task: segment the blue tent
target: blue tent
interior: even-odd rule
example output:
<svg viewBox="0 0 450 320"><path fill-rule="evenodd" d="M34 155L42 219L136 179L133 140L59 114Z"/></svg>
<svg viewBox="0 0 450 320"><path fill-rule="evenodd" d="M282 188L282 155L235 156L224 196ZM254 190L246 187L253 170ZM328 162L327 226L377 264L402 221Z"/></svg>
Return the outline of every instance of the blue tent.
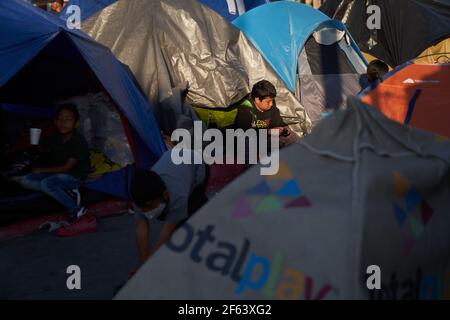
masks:
<svg viewBox="0 0 450 320"><path fill-rule="evenodd" d="M271 2L270 0L197 0L206 5L214 10L230 21L233 20L241 14L263 4ZM81 9L81 20L83 21L109 5L117 1L118 0L69 0L68 4L59 16L65 20L69 15L67 11L70 5L78 5Z"/></svg>
<svg viewBox="0 0 450 320"><path fill-rule="evenodd" d="M231 21L235 19L246 12L258 6L271 2L271 0L198 0L202 3L208 6L220 14L228 20Z"/></svg>
<svg viewBox="0 0 450 320"><path fill-rule="evenodd" d="M361 87L351 84L351 82L358 84L360 75L365 73L367 63L359 49L342 22L331 19L319 11L309 6L298 3L286 1L280 1L260 6L235 19L233 22L257 48L278 74L289 89L297 94L300 101L309 93L300 91L310 85L313 79L317 85L307 90L317 95L312 104L317 104L317 96L328 95L324 99L324 107L320 110L312 110L313 107L305 107L311 111L310 116L313 122L319 118L323 110L329 108L336 108L344 102L339 97L339 89L331 94L332 89L326 85L338 81L348 88L347 93L352 95L357 94ZM352 76L342 81L343 74ZM353 81L348 79L353 77Z"/></svg>
<svg viewBox="0 0 450 320"><path fill-rule="evenodd" d="M23 105L31 105L48 109L55 97L51 95L76 88L82 88L91 81L93 85L97 85L107 92L115 105L123 125L123 132L126 133L135 163L139 167L149 168L166 149L150 105L138 87L131 73L107 48L97 43L79 30L69 30L61 19L31 6L22 0L0 1L0 90L0 103ZM106 175L101 179L86 185L86 187L127 198L126 182L122 180L127 176L126 168ZM84 75L89 73L94 80Z"/></svg>
<svg viewBox="0 0 450 320"><path fill-rule="evenodd" d="M298 66L298 57L307 40L315 31L327 28L331 28L341 30L346 30L345 26L342 22L331 19L321 12L309 6L297 3L285 1L281 1L259 7L239 17L233 21L233 24L241 30L259 50L280 76L291 90L294 91ZM364 59L356 44L351 40L352 48Z"/></svg>
<svg viewBox="0 0 450 320"><path fill-rule="evenodd" d="M81 21L88 19L88 18L104 8L117 1L118 0L69 0L68 3L60 14L59 16L63 19L67 19L70 15L68 12L70 5L77 5L81 10Z"/></svg>

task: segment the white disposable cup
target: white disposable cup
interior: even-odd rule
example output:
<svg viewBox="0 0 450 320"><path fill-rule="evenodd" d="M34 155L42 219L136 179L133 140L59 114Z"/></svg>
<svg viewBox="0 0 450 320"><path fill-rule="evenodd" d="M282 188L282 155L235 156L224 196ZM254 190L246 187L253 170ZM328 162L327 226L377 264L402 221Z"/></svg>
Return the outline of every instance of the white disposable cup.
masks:
<svg viewBox="0 0 450 320"><path fill-rule="evenodd" d="M30 141L31 145L38 145L39 143L41 133L41 129L37 128L31 128L30 131Z"/></svg>

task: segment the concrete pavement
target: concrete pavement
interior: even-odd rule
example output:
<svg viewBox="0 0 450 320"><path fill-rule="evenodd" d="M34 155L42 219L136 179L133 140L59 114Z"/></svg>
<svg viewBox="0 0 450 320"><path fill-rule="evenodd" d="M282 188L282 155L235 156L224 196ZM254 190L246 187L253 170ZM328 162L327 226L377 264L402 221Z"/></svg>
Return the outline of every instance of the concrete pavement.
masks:
<svg viewBox="0 0 450 320"><path fill-rule="evenodd" d="M99 219L97 233L83 235L71 238L62 238L44 231L40 231L28 236L0 242L0 299L112 299L116 288L126 280L130 269L138 264L137 248L135 242L135 222L133 216L129 214L124 214L120 216ZM66 284L66 280L70 275L66 273L67 267L71 265L78 265L81 269L81 290L68 290ZM161 222L155 222L155 228L161 228ZM157 234L153 233L151 243L155 242Z"/></svg>

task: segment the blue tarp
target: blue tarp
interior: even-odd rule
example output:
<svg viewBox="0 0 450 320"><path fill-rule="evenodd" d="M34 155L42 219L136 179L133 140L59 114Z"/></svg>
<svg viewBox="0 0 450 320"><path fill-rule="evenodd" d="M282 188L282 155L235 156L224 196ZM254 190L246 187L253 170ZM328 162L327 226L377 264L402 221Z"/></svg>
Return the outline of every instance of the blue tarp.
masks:
<svg viewBox="0 0 450 320"><path fill-rule="evenodd" d="M88 19L88 18L104 8L117 1L118 0L69 0L68 4L65 7L59 16L64 20L70 16L67 11L71 5L76 5L80 7L81 11L81 21Z"/></svg>
<svg viewBox="0 0 450 320"><path fill-rule="evenodd" d="M0 88L6 83L45 48L51 48L56 56L64 56L65 47L58 48L59 43L63 46L62 35L67 39L79 60L70 62L87 65L96 76L130 124L132 134L135 138L136 162L142 167L150 167L166 149L165 145L161 137L157 123L149 103L134 82L132 77L121 63L114 56L109 49L97 43L79 30L69 30L65 25L64 21L42 10L33 7L21 0L0 1ZM67 74L66 84L70 85L71 75ZM53 79L45 79L45 74L37 75L44 81Z"/></svg>
<svg viewBox="0 0 450 320"><path fill-rule="evenodd" d="M206 5L220 14L228 20L232 21L241 14L258 6L271 2L270 0L197 0ZM68 4L61 13L60 17L65 20L68 16L67 11L70 5L78 5L81 10L81 20L83 21L109 5L117 1L118 0L69 0Z"/></svg>
<svg viewBox="0 0 450 320"><path fill-rule="evenodd" d="M298 3L286 1L281 1L264 5L256 8L235 19L232 23L241 30L246 36L256 47L279 75L291 91L295 90L296 77L298 64L298 57L305 43L312 33L318 29L325 27L335 28L341 30L345 30L345 26L341 22L331 19L321 12L309 6ZM359 52L359 50L354 42L352 44L353 48Z"/></svg>
<svg viewBox="0 0 450 320"><path fill-rule="evenodd" d="M235 19L246 12L258 6L272 2L269 0L198 0L202 3L206 5L214 10L220 14L228 20L231 21Z"/></svg>

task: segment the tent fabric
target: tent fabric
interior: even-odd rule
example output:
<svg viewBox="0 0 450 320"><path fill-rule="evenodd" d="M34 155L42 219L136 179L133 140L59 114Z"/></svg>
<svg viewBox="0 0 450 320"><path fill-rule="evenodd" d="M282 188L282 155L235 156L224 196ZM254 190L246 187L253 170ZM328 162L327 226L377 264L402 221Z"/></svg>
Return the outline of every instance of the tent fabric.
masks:
<svg viewBox="0 0 450 320"><path fill-rule="evenodd" d="M220 14L225 18L230 21L235 19L246 12L258 6L271 2L270 0L199 0L201 3L206 5Z"/></svg>
<svg viewBox="0 0 450 320"><path fill-rule="evenodd" d="M330 20L327 16L316 10L308 6L296 3L286 2L272 3L251 11L236 19L233 24L241 30L252 42L281 77L291 91L295 90L297 67L297 59L304 44L315 29L322 23Z"/></svg>
<svg viewBox="0 0 450 320"><path fill-rule="evenodd" d="M362 90L360 79L366 71L366 63L361 53L344 26L340 21L333 21L319 11L306 5L283 1L265 5L254 9L238 18L233 22L250 40L256 46L282 79L290 90L295 93L300 102L304 106L313 125L322 119L324 112L337 109L344 104L347 97L355 95ZM261 21L271 21L263 25Z"/></svg>
<svg viewBox="0 0 450 320"><path fill-rule="evenodd" d="M187 102L193 105L206 108L226 108L238 102L249 93L253 84L262 79L270 80L278 90L277 104L286 123L290 124L297 134L302 135L310 131L311 123L303 107L261 55L237 28L211 9L196 0L178 0L152 1L138 0L130 1L120 0L107 7L82 23L82 29L97 41L106 46L125 64L129 66L147 97L157 107L157 114L164 113L164 103L172 98L172 88L188 86Z"/></svg>
<svg viewBox="0 0 450 320"><path fill-rule="evenodd" d="M49 118L54 117L55 111L50 109L32 106L22 105L10 104L4 103L0 103L0 110L7 112L18 114L25 115L28 117L39 118Z"/></svg>
<svg viewBox="0 0 450 320"><path fill-rule="evenodd" d="M64 8L59 15L60 19L67 20L71 15L69 8L73 5L80 7L81 18L81 22L87 19L99 11L103 9L109 5L117 1L118 0L69 0L67 4Z"/></svg>
<svg viewBox="0 0 450 320"><path fill-rule="evenodd" d="M0 89L8 86L11 81L18 82L16 75L36 63L35 58L41 58L40 54L45 51L49 57L61 57L61 49L68 49L69 57L64 57L68 60L74 59L73 64L79 64L81 70L87 65L108 93L118 108L146 146L146 153L136 154L138 163L141 157L146 159L150 156L153 164L166 149L159 131L158 126L150 106L145 97L136 86L130 74L108 49L94 41L81 31L68 29L62 20L27 4L20 0L0 1L0 31L2 35L0 39ZM69 88L73 75L68 73L64 81ZM44 82L40 72L38 82ZM45 74L50 74L55 70L47 70ZM45 90L40 96L48 96ZM54 58L58 63L62 61ZM2 91L6 95L10 93Z"/></svg>
<svg viewBox="0 0 450 320"><path fill-rule="evenodd" d="M240 15L253 8L270 2L270 0L198 0L198 1L214 10L228 20L231 21ZM102 10L109 5L117 1L118 0L69 0L68 4L61 13L60 16L62 19L66 19L70 16L67 11L70 5L76 5L80 7L81 11L81 20L84 21L96 13Z"/></svg>
<svg viewBox="0 0 450 320"><path fill-rule="evenodd" d="M316 42L315 37L310 37L307 41L299 56L298 86L296 95L305 107L313 125L322 120L324 113L330 112L338 109L344 106L347 98L358 94L367 85L364 83L365 75L357 72L355 66L348 56L356 57L351 51L349 56L342 48L346 48L346 39L341 39L339 43L335 43L325 46L320 45ZM345 45L341 46L343 41Z"/></svg>
<svg viewBox="0 0 450 320"><path fill-rule="evenodd" d="M423 51L414 61L415 63L424 64L442 63L446 63L450 62L450 37L432 46Z"/></svg>
<svg viewBox="0 0 450 320"><path fill-rule="evenodd" d="M398 66L416 57L430 46L434 45L450 36L450 3L446 0L374 0L366 1L344 0L327 0L320 10L328 14L331 18L340 20L344 22L361 50L370 54L384 61L392 67ZM381 25L380 29L369 30L366 26L367 21L371 13L367 13L368 5L377 5L380 9L380 17Z"/></svg>
<svg viewBox="0 0 450 320"><path fill-rule="evenodd" d="M164 144L160 136L156 122L149 106L145 99L134 85L132 80L120 63L111 53L108 49L96 43L86 35L79 31L67 29L61 20L46 13L29 6L20 1L15 0L0 3L0 29L5 36L0 38L0 68L3 72L0 76L0 85L4 85L7 81L31 60L60 33L67 35L105 88L133 126L139 133L149 148L157 157L163 153L165 149Z"/></svg>
<svg viewBox="0 0 450 320"><path fill-rule="evenodd" d="M450 64L420 64L408 63L393 70L385 76L382 82L372 88L369 88L361 94L364 102L377 108L391 119L403 123L408 123L410 126L433 132L443 136L450 137L450 128L448 122L450 118Z"/></svg>
<svg viewBox="0 0 450 320"><path fill-rule="evenodd" d="M338 21L333 21L318 10L302 4L284 1L259 7L236 19L233 23L236 26L243 32L260 51L266 59L277 72L291 91L295 91L296 85L296 78L298 67L298 57L305 44L313 33L322 29L332 29L342 31L346 31L345 26ZM355 43L351 40L351 45L358 54L361 55ZM261 21L270 21L270 23L262 24Z"/></svg>
<svg viewBox="0 0 450 320"><path fill-rule="evenodd" d="M364 104L356 98L350 98L346 109L332 114L315 127L312 133L291 147L281 150L278 173L273 176L260 176L260 166L253 167L230 184L174 233L171 239L148 260L117 295L115 299L330 299L450 299L448 279L450 275L450 238L447 233L450 226L450 140L441 139L433 134L403 126L386 118L379 111ZM367 268L372 265L380 266L382 290L367 290Z"/></svg>

